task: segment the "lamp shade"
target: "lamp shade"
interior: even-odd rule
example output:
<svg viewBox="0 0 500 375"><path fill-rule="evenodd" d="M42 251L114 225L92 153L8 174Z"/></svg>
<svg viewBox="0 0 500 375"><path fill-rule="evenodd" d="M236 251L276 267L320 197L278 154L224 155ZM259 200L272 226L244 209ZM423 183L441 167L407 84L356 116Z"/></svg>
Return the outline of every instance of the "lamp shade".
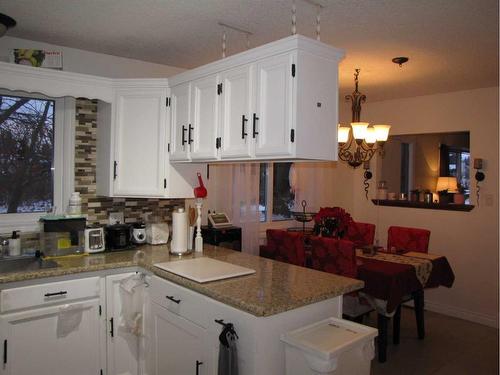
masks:
<svg viewBox="0 0 500 375"><path fill-rule="evenodd" d="M389 133L391 126L389 125L374 125L376 137L377 141L382 142L383 142L387 141Z"/></svg>
<svg viewBox="0 0 500 375"><path fill-rule="evenodd" d="M370 145L375 143L377 140L376 135L376 131L374 127L370 126L367 129L365 138L365 142Z"/></svg>
<svg viewBox="0 0 500 375"><path fill-rule="evenodd" d="M448 193L456 193L458 190L456 177L450 176L446 176L448 177L438 177L438 179L436 189L438 192L447 190Z"/></svg>
<svg viewBox="0 0 500 375"><path fill-rule="evenodd" d="M354 122L350 124L353 130L353 134L354 138L358 140L362 140L365 139L369 123L365 122Z"/></svg>
<svg viewBox="0 0 500 375"><path fill-rule="evenodd" d="M345 143L348 141L349 137L350 128L349 127L341 126L339 123L338 130L338 142L341 143Z"/></svg>

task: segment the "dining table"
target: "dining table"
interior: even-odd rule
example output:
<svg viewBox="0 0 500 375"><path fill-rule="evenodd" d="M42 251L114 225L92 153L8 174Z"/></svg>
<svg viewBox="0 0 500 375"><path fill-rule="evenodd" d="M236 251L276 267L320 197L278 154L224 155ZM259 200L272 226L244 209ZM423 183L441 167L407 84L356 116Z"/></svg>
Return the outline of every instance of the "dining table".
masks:
<svg viewBox="0 0 500 375"><path fill-rule="evenodd" d="M424 321L424 290L441 286L451 288L455 278L453 271L446 257L441 255L430 253L411 252L391 253L382 249L375 252L368 252L362 249L356 249L356 258L358 269L357 278L364 281L365 287L361 293L377 312L377 326L380 334L377 339L378 347L378 362L385 362L387 358L387 341L388 321L394 317L393 343L399 345L399 325L402 303L413 299L417 322L418 338L423 340L425 336Z"/></svg>

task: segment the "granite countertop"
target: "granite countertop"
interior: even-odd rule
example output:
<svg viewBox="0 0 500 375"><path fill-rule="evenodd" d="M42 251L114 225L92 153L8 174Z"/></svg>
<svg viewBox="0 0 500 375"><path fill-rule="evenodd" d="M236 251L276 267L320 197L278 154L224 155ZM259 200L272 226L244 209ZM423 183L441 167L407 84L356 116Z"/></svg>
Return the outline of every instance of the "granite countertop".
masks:
<svg viewBox="0 0 500 375"><path fill-rule="evenodd" d="M182 258L169 254L169 247L144 245L135 250L93 254L86 256L73 256L56 258L59 267L26 272L8 273L0 273L0 284L12 282L75 274L80 273L138 266L160 277L256 316L269 316L351 292L363 288L364 283L358 280L296 266L211 245L204 245L203 254L193 253ZM193 258L194 257L205 256L256 270L256 274L200 284L155 267L152 264L168 261Z"/></svg>

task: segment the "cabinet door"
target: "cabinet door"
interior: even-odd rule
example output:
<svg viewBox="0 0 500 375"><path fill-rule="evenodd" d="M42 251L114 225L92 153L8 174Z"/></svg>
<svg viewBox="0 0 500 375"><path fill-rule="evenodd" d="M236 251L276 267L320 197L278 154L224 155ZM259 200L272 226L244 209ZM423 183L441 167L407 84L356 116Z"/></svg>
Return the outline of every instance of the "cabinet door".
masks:
<svg viewBox="0 0 500 375"><path fill-rule="evenodd" d="M203 159L208 160L217 158L217 149L216 144L217 130L219 111L219 100L218 75L213 75L192 82L191 110L192 116L192 123L188 125L188 142L190 146L190 152L191 159Z"/></svg>
<svg viewBox="0 0 500 375"><path fill-rule="evenodd" d="M260 157L285 156L291 155L292 151L291 132L293 120L292 115L292 91L293 87L292 66L294 56L293 52L264 59L256 63L256 104L255 113L250 120L251 122L251 134L256 139L255 156Z"/></svg>
<svg viewBox="0 0 500 375"><path fill-rule="evenodd" d="M106 277L106 300L107 336L107 375L135 375L139 373L139 340L137 336L119 329L122 304L120 289L120 282L124 279L136 273L132 272L130 273L115 275Z"/></svg>
<svg viewBox="0 0 500 375"><path fill-rule="evenodd" d="M171 90L171 125L170 156L170 160L179 160L177 161L189 160L189 154L188 133L190 121L190 107L191 83L186 83L173 87Z"/></svg>
<svg viewBox="0 0 500 375"><path fill-rule="evenodd" d="M212 367L207 354L207 330L181 317L152 302L152 321L154 333L153 344L153 363L152 370L154 375L160 375L195 374L204 375L209 374Z"/></svg>
<svg viewBox="0 0 500 375"><path fill-rule="evenodd" d="M100 352L105 349L100 347L99 299L93 299L83 302L42 308L4 315L0 317L0 338L2 345L3 360L0 366L0 374L17 375L65 375L69 374L90 375L100 374Z"/></svg>
<svg viewBox="0 0 500 375"><path fill-rule="evenodd" d="M166 136L166 89L155 89L123 89L117 90L116 97L115 136L115 171L114 194L120 196L160 197L164 195L164 187L167 137Z"/></svg>
<svg viewBox="0 0 500 375"><path fill-rule="evenodd" d="M250 120L252 104L252 81L253 65L246 65L229 71L224 73L221 80L223 87L221 113L220 119L221 125L221 158L232 158L247 157L251 156L251 148L253 144L252 134L250 130Z"/></svg>

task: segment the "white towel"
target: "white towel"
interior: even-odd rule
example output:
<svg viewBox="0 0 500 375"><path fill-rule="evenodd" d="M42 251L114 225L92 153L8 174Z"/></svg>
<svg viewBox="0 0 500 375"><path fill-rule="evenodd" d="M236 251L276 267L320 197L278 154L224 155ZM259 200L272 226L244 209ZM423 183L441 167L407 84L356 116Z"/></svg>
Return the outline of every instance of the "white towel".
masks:
<svg viewBox="0 0 500 375"><path fill-rule="evenodd" d="M60 307L58 316L57 325L57 337L60 338L66 337L68 335L72 332L77 330L81 322L84 308L79 305L69 305L67 304Z"/></svg>
<svg viewBox="0 0 500 375"><path fill-rule="evenodd" d="M120 287L121 307L119 323L118 327L119 329L137 336L141 336L143 333L143 319L144 297L144 292L145 284L143 278L137 274L126 278L120 282Z"/></svg>

